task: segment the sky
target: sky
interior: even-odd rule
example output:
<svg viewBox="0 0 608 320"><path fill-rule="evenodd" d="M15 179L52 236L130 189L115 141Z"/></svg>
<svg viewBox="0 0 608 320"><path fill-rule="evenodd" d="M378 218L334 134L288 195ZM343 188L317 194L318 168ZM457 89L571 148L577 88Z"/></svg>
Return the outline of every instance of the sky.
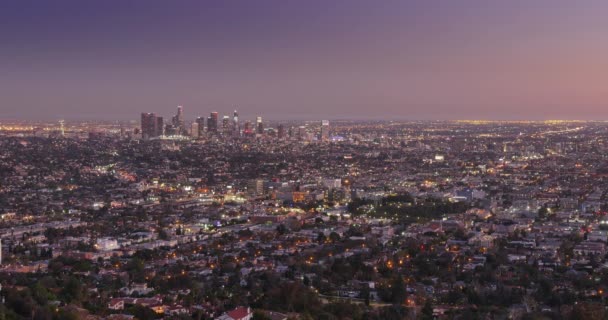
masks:
<svg viewBox="0 0 608 320"><path fill-rule="evenodd" d="M153 112L167 116L174 114L176 105L183 105L187 119L214 111L227 115L237 108L244 119L260 115L267 119L401 119L408 120L478 119L515 120L577 119L608 120L608 2L597 0L566 1L562 0L381 0L216 0L138 0L37 0L0 0L0 119L104 119L138 119L140 112Z"/></svg>

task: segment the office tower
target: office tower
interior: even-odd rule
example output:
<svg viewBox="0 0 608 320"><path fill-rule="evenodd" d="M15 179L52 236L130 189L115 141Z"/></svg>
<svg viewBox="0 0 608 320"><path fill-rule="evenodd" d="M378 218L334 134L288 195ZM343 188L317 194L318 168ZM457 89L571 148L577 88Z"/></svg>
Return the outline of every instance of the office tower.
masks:
<svg viewBox="0 0 608 320"><path fill-rule="evenodd" d="M228 115L224 115L222 121L222 133L226 135L228 135L230 127L230 119Z"/></svg>
<svg viewBox="0 0 608 320"><path fill-rule="evenodd" d="M177 134L183 134L185 131L185 124L183 112L183 108L182 106L178 106L176 115L172 118L172 124L175 129Z"/></svg>
<svg viewBox="0 0 608 320"><path fill-rule="evenodd" d="M256 118L256 133L261 135L262 134L264 133L264 128L261 115Z"/></svg>
<svg viewBox="0 0 608 320"><path fill-rule="evenodd" d="M184 123L183 108L183 106L178 106L177 109L177 115L176 115L178 120L180 124Z"/></svg>
<svg viewBox="0 0 608 320"><path fill-rule="evenodd" d="M264 181L260 179L253 179L255 180L250 180L248 184L247 190L250 195L260 195L264 194Z"/></svg>
<svg viewBox="0 0 608 320"><path fill-rule="evenodd" d="M328 141L329 139L329 129L330 131L329 121L327 120L322 120L321 133L321 141Z"/></svg>
<svg viewBox="0 0 608 320"><path fill-rule="evenodd" d="M194 122L191 124L190 135L190 136L194 138L198 138L200 135L199 124L198 122Z"/></svg>
<svg viewBox="0 0 608 320"><path fill-rule="evenodd" d="M179 134L178 129L171 124L165 124L164 126L164 130L163 134L167 136L171 136Z"/></svg>
<svg viewBox="0 0 608 320"><path fill-rule="evenodd" d="M212 124L211 126L212 121L213 121L211 116L207 117L207 133L211 134L212 132Z"/></svg>
<svg viewBox="0 0 608 320"><path fill-rule="evenodd" d="M145 140L149 139L156 136L156 131L157 133L156 127L157 123L156 122L156 115L153 113L142 113L141 116L141 126L142 138Z"/></svg>
<svg viewBox="0 0 608 320"><path fill-rule="evenodd" d="M164 124L163 117L157 116L159 117L156 117L155 137L159 137L164 135Z"/></svg>
<svg viewBox="0 0 608 320"><path fill-rule="evenodd" d="M306 127L304 126L300 126L298 129L298 137L300 140L304 140L305 139L307 134Z"/></svg>
<svg viewBox="0 0 608 320"><path fill-rule="evenodd" d="M59 122L60 126L60 133L63 138L65 135L65 128L64 126L65 122L64 120L60 120Z"/></svg>
<svg viewBox="0 0 608 320"><path fill-rule="evenodd" d="M240 128L238 114L237 110L234 110L233 117L233 134L236 136L238 136L240 131Z"/></svg>
<svg viewBox="0 0 608 320"><path fill-rule="evenodd" d="M251 126L251 122L247 120L244 124L243 134L246 135L251 135L253 132Z"/></svg>
<svg viewBox="0 0 608 320"><path fill-rule="evenodd" d="M283 124L279 124L278 126L278 130L277 135L278 139L283 139L285 136L285 129Z"/></svg>
<svg viewBox="0 0 608 320"><path fill-rule="evenodd" d="M208 132L213 133L217 133L218 129L218 112L211 112L209 119L208 117L207 129L208 127Z"/></svg>
<svg viewBox="0 0 608 320"><path fill-rule="evenodd" d="M199 137L203 136L204 132L205 124L205 118L203 117L196 117L198 118L194 121L198 124L198 135Z"/></svg>

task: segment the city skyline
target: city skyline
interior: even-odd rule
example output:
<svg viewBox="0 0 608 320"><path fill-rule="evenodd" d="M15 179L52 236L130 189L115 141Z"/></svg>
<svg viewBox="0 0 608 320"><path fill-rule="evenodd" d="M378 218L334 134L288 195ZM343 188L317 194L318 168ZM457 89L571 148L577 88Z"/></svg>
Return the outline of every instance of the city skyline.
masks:
<svg viewBox="0 0 608 320"><path fill-rule="evenodd" d="M608 51L601 32L608 24L603 17L608 5L599 1L578 2L554 1L492 3L468 0L460 3L413 1L390 1L381 6L362 1L334 1L290 2L278 1L244 2L183 1L168 6L159 1L125 3L113 1L84 4L76 1L43 2L21 1L0 4L2 51L0 55L0 120L81 120L85 119L134 120L140 109L158 113L176 105L183 105L194 115L238 107L243 119L262 114L269 120L354 119L448 120L471 119L506 120L536 120L557 119L608 120L605 104L608 98L603 87L608 73L603 58Z"/></svg>
<svg viewBox="0 0 608 320"><path fill-rule="evenodd" d="M367 0L129 0L21 0L0 2L0 319L161 320L434 320L503 319L608 320L608 89L607 1Z"/></svg>

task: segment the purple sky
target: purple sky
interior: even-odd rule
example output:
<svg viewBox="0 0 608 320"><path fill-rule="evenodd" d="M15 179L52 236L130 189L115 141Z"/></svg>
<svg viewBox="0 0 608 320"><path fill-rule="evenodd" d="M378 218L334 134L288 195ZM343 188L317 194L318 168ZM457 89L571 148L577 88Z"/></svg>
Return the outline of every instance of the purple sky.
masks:
<svg viewBox="0 0 608 320"><path fill-rule="evenodd" d="M137 119L140 111L151 111L170 116L178 105L184 105L186 117L191 118L214 111L227 114L236 106L245 118L259 114L270 119L364 119L608 119L608 1L526 0L491 1L483 0L396 0L370 1L348 0L162 1L150 0L48 1L8 0L0 2L0 119Z"/></svg>

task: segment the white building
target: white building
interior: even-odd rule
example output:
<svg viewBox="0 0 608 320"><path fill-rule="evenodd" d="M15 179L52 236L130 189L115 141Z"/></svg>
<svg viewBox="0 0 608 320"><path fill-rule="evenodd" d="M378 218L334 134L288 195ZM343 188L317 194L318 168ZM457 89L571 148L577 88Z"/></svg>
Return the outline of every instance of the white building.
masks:
<svg viewBox="0 0 608 320"><path fill-rule="evenodd" d="M116 239L108 238L100 238L96 240L95 248L101 251L108 251L115 250L119 248L118 242Z"/></svg>

